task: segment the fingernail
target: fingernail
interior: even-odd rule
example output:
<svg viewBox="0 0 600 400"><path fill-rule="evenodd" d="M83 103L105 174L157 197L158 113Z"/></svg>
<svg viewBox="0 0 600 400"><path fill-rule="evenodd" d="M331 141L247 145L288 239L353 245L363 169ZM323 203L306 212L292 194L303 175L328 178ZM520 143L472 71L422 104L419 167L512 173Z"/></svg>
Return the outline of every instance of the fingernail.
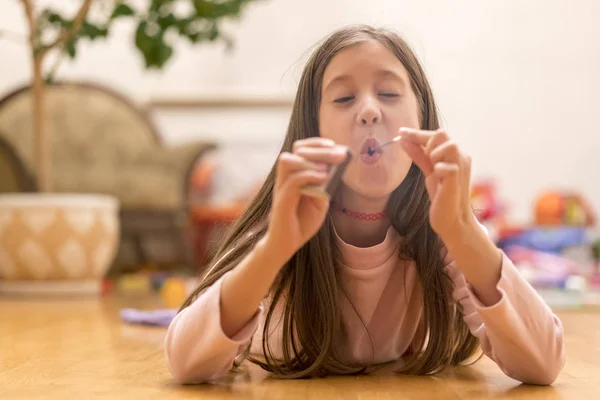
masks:
<svg viewBox="0 0 600 400"><path fill-rule="evenodd" d="M334 148L334 153L338 155L344 155L344 157L347 153L347 149L345 147L341 146L338 146Z"/></svg>

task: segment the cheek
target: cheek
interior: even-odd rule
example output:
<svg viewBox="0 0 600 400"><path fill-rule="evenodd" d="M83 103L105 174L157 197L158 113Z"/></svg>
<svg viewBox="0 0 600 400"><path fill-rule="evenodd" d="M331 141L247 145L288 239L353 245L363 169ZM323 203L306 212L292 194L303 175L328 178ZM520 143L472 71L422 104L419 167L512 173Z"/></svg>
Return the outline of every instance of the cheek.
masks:
<svg viewBox="0 0 600 400"><path fill-rule="evenodd" d="M331 116L329 112L322 107L320 107L319 112L319 136L329 139L333 139L331 135L333 131L331 127L332 123L331 122Z"/></svg>
<svg viewBox="0 0 600 400"><path fill-rule="evenodd" d="M394 147L393 151L389 155L388 162L386 167L391 171L390 179L394 181L394 184L399 185L405 177L412 164L412 160L407 153L402 150L399 145Z"/></svg>
<svg viewBox="0 0 600 400"><path fill-rule="evenodd" d="M415 99L413 99L401 105L399 109L396 109L394 113L392 113L391 118L391 124L393 125L393 129L398 129L402 127L406 127L418 129L420 128L418 106Z"/></svg>
<svg viewBox="0 0 600 400"><path fill-rule="evenodd" d="M321 137L333 140L337 143L347 145L348 137L347 138L348 126L347 118L346 118L339 112L322 107L319 114L319 133Z"/></svg>
<svg viewBox="0 0 600 400"><path fill-rule="evenodd" d="M413 93L409 108L410 112L408 114L408 118L406 122L406 126L417 129L421 128L421 122L420 124L421 114L420 107L419 103Z"/></svg>

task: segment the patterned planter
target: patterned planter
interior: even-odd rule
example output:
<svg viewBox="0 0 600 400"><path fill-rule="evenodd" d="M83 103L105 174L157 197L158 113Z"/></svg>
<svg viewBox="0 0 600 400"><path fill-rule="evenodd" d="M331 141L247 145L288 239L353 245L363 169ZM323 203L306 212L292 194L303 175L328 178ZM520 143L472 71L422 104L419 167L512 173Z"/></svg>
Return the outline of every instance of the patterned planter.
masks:
<svg viewBox="0 0 600 400"><path fill-rule="evenodd" d="M102 280L114 259L119 244L119 201L115 198L103 195L22 193L24 194L0 195L0 293L26 294L31 293L100 293Z"/></svg>

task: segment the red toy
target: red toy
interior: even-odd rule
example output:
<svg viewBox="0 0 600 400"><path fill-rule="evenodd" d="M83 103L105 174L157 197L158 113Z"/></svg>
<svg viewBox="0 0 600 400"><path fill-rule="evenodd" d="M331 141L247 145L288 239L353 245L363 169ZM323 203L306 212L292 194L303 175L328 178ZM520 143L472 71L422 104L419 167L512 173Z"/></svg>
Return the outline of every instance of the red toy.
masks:
<svg viewBox="0 0 600 400"><path fill-rule="evenodd" d="M535 224L539 226L555 226L560 225L589 227L594 225L596 221L595 216L591 208L581 195L576 193L553 191L548 191L541 194L537 199L535 205Z"/></svg>

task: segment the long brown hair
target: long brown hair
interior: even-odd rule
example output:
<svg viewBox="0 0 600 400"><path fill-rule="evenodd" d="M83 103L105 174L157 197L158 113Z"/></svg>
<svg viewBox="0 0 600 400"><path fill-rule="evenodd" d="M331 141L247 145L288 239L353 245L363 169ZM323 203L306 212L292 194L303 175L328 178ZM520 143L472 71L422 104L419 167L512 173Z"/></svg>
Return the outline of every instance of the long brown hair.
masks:
<svg viewBox="0 0 600 400"><path fill-rule="evenodd" d="M335 344L343 329L338 302L339 289L338 270L341 255L336 251L331 217L327 217L318 233L290 259L280 272L269 293L271 301L265 319L262 344L262 360L252 357L247 358L275 375L293 378L364 372L364 367L344 363L335 350ZM415 261L420 283L425 294L422 327L424 333L414 347L415 351L408 357L402 372L418 374L435 373L447 366L460 364L475 355L479 347L478 340L470 333L459 308L452 300L452 281L444 270L441 241L429 225L428 214L430 203L425 187L425 179L420 169L413 164L403 182L391 195L387 211L393 226L403 237L399 255ZM420 106L420 122L422 129L434 130L439 127L438 115L431 88L416 55L404 39L392 31L361 25L353 25L338 30L324 40L309 59L300 81L282 151L292 151L292 144L300 139L319 135L318 123L322 81L325 69L333 57L344 48L366 41L376 40L388 47L402 63L408 72L412 87ZM274 165L261 189L219 247L198 287L185 302L182 309L190 305L198 295L235 267L265 233L270 210L275 178ZM268 341L276 305L282 301L283 360L275 360Z"/></svg>

